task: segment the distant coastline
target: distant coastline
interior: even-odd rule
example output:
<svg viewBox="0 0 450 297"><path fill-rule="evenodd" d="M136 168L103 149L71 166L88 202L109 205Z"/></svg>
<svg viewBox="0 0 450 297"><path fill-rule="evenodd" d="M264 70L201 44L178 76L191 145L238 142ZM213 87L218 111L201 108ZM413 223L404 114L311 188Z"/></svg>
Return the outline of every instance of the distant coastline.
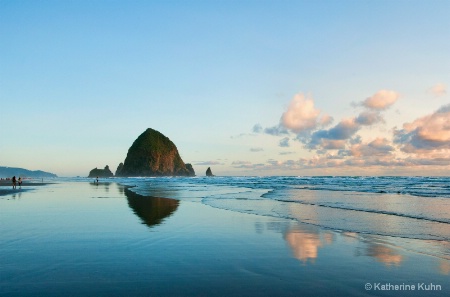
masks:
<svg viewBox="0 0 450 297"><path fill-rule="evenodd" d="M57 175L49 172L47 172L40 170L34 170L34 171L22 168L12 167L0 166L0 178L10 178L13 176L19 177L38 178L47 178L51 177L53 178L58 177Z"/></svg>

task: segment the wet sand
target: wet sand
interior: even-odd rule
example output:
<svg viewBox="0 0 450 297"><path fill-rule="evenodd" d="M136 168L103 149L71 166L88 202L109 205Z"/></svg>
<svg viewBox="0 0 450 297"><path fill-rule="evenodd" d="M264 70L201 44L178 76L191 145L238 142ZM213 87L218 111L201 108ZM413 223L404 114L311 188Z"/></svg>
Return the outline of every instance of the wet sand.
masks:
<svg viewBox="0 0 450 297"><path fill-rule="evenodd" d="M28 190L33 187L42 186L50 184L51 183L33 182L27 181L23 182L21 186L19 186L17 182L16 185L16 189L13 189L12 182L13 181L7 180L0 180L0 196L16 194L20 192L20 191L24 191Z"/></svg>
<svg viewBox="0 0 450 297"><path fill-rule="evenodd" d="M60 183L37 188L33 191L20 192L0 198L0 245L2 249L0 256L0 296L7 296L157 296L401 296L448 296L450 292L450 260L414 252L414 246L432 244L427 242L328 230L290 220L240 213L214 208L195 201L180 201L172 199L144 197L114 183L97 184L81 183ZM414 285L417 289L405 291L375 289L387 283L394 285ZM429 284L440 285L440 290L424 290ZM450 247L435 245L443 250Z"/></svg>

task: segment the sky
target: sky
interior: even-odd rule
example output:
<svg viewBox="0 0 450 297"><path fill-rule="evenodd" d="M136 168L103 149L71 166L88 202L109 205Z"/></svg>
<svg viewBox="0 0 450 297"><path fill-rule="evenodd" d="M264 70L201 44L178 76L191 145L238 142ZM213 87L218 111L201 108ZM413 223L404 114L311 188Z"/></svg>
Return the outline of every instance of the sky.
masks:
<svg viewBox="0 0 450 297"><path fill-rule="evenodd" d="M0 165L47 171L63 176L87 176L92 168L109 165L113 172L125 159L128 149L136 138L149 127L160 131L175 143L183 160L193 165L197 175L203 175L209 166L215 175L450 175L450 1L127 1L0 1Z"/></svg>

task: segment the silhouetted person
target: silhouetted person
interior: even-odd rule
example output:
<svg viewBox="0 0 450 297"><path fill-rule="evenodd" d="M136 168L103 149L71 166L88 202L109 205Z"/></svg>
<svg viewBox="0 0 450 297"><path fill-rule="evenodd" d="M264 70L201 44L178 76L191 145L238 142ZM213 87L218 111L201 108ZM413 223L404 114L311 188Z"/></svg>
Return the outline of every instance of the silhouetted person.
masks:
<svg viewBox="0 0 450 297"><path fill-rule="evenodd" d="M16 178L14 175L12 179L13 189L16 189Z"/></svg>
<svg viewBox="0 0 450 297"><path fill-rule="evenodd" d="M22 180L21 176L20 178L19 176L18 183L20 188L21 188Z"/></svg>

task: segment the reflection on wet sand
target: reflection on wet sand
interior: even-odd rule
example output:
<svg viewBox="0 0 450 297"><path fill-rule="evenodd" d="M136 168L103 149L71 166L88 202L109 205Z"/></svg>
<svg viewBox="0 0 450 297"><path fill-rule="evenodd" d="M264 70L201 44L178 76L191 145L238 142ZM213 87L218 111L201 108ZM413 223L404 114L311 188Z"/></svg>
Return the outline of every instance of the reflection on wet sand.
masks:
<svg viewBox="0 0 450 297"><path fill-rule="evenodd" d="M113 182L105 181L107 182L102 182L100 181L99 183L95 182L89 182L90 186L97 189L103 189L107 194L111 189L112 191L116 190L121 194L125 194L125 189L126 187L117 183ZM116 189L113 188L115 187Z"/></svg>
<svg viewBox="0 0 450 297"><path fill-rule="evenodd" d="M89 184L94 187L99 188L101 188L105 190L105 192L109 192L109 188L112 183L110 182L98 182L100 183L94 182L90 182ZM119 187L120 189L120 186Z"/></svg>
<svg viewBox="0 0 450 297"><path fill-rule="evenodd" d="M284 239L286 240L293 252L295 258L305 263L309 261L313 263L319 257L319 249L327 245L331 245L335 242L337 233L322 230L309 226L301 226L299 225L287 230L284 235ZM352 234L343 233L344 238L349 237L353 239L358 240L366 244L366 247L363 253L356 252L355 256L363 255L375 258L378 261L388 266L394 265L399 266L403 260L403 256L394 249L374 239L369 236L365 236L364 239L359 238L358 234L350 233ZM446 267L441 264L441 271L445 271Z"/></svg>
<svg viewBox="0 0 450 297"><path fill-rule="evenodd" d="M157 198L144 196L137 194L126 188L125 189L125 194L127 198L129 206L137 216L141 219L143 223L150 227L161 224L164 219L170 216L177 210L180 201L166 198Z"/></svg>
<svg viewBox="0 0 450 297"><path fill-rule="evenodd" d="M298 225L296 228L290 229L284 234L284 238L288 243L292 250L295 258L305 263L309 261L314 263L316 258L318 257L318 249L324 246L332 244L334 240L334 234L326 232L323 233L318 230L314 228L305 228L307 227L300 228Z"/></svg>
<svg viewBox="0 0 450 297"><path fill-rule="evenodd" d="M441 273L441 274L448 275L450 274L450 261L446 260L441 260L440 263L439 269Z"/></svg>
<svg viewBox="0 0 450 297"><path fill-rule="evenodd" d="M378 261L388 266L394 265L399 267L403 260L403 256L397 253L395 250L384 245L369 243L365 255L375 258Z"/></svg>

